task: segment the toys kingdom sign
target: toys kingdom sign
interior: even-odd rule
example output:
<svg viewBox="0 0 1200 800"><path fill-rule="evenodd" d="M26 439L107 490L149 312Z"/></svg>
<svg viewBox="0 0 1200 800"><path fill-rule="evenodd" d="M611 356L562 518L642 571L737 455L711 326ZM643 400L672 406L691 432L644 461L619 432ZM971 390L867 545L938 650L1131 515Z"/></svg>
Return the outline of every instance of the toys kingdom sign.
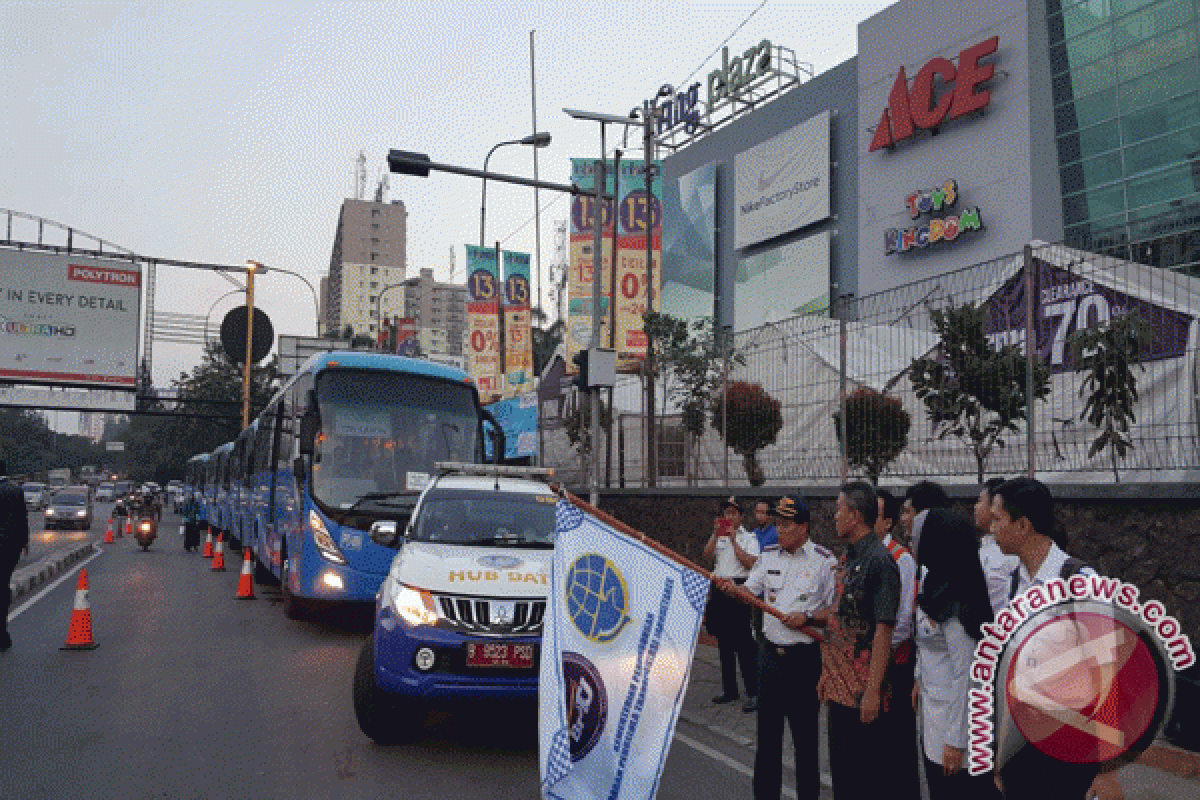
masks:
<svg viewBox="0 0 1200 800"><path fill-rule="evenodd" d="M885 254L903 253L910 250L927 248L939 242L949 242L958 238L963 232L984 230L979 207L962 209L961 214L930 218L926 223L903 229L885 229ZM922 216L947 211L957 204L959 193L957 182L948 180L933 189L915 191L906 196L905 205L911 219L917 220Z"/></svg>
<svg viewBox="0 0 1200 800"><path fill-rule="evenodd" d="M931 130L946 122L983 109L989 105L991 94L990 88L980 88L993 77L995 69L992 63L980 64L980 60L996 52L999 37L993 37L960 52L957 66L948 59L939 57L931 60L920 69L910 87L904 67L900 68L889 97L888 106L883 111L869 148L870 153L882 148L892 148L898 143L913 137L918 129Z"/></svg>

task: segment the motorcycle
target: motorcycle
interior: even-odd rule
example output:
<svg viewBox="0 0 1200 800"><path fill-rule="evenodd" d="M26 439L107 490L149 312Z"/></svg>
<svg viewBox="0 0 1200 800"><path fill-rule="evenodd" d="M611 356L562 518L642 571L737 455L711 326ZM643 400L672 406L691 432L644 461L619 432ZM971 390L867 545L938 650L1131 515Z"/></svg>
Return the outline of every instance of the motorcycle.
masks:
<svg viewBox="0 0 1200 800"><path fill-rule="evenodd" d="M152 516L143 516L137 520L134 526L134 538L144 551L148 550L149 546L153 543L157 535L157 523Z"/></svg>

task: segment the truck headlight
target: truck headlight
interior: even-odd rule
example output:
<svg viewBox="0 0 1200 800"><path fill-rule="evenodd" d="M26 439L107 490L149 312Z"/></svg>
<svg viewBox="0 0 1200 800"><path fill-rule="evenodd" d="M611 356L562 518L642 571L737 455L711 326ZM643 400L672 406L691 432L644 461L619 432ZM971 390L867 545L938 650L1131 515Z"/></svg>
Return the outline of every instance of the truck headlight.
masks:
<svg viewBox="0 0 1200 800"><path fill-rule="evenodd" d="M423 625L432 626L437 623L438 615L436 611L432 595L428 590L417 589L396 583L389 599L393 610L409 625L414 627Z"/></svg>
<svg viewBox="0 0 1200 800"><path fill-rule="evenodd" d="M335 543L319 514L314 510L310 510L309 519L309 524L312 531L315 544L323 557L336 564L346 564L347 560Z"/></svg>
<svg viewBox="0 0 1200 800"><path fill-rule="evenodd" d="M48 516L54 516L56 511L52 508L47 508L45 511L45 515Z"/></svg>

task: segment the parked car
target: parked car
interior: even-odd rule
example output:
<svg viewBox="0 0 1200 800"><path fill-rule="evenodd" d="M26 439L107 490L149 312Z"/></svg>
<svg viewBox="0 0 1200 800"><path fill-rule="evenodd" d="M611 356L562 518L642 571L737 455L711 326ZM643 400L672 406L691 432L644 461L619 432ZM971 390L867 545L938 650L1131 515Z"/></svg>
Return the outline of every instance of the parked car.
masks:
<svg viewBox="0 0 1200 800"><path fill-rule="evenodd" d="M88 486L71 486L59 490L50 501L44 512L44 528L48 529L77 527L81 530L88 530L93 524L93 509Z"/></svg>
<svg viewBox="0 0 1200 800"><path fill-rule="evenodd" d="M49 498L49 491L45 484L36 482L27 482L23 487L26 506L28 510L38 510L45 507Z"/></svg>

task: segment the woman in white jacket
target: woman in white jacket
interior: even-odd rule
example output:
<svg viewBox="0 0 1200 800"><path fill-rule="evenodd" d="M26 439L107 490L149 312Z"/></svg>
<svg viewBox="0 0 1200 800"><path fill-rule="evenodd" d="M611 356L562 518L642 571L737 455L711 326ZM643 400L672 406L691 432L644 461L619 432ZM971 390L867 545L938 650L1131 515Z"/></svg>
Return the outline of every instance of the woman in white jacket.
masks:
<svg viewBox="0 0 1200 800"><path fill-rule="evenodd" d="M957 798L1000 798L991 775L971 776L965 767L968 738L968 706L969 672L976 644L981 635L980 626L993 620L986 582L979 559L972 522L963 514L942 509L932 509L914 523L914 546L918 567L918 595L915 613L915 639L917 647L917 684L914 694L914 703L918 696L923 728L922 742L930 800Z"/></svg>

